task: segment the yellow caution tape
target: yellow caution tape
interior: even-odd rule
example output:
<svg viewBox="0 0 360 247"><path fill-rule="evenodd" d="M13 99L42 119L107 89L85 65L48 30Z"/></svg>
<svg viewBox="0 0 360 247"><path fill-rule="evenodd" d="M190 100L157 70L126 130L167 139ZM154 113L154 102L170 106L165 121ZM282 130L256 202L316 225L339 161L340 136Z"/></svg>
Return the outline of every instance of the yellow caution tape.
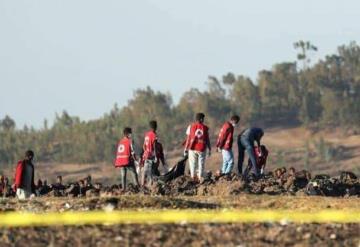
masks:
<svg viewBox="0 0 360 247"><path fill-rule="evenodd" d="M350 212L342 211L299 212L289 211L229 211L225 210L221 211L215 210L159 210L157 211L118 211L108 212L100 211L78 212L52 213L35 214L31 213L13 212L0 214L0 227L18 227L41 226L53 226L62 225L66 226L116 224L187 224L218 223L226 224L227 223L250 223L273 222L288 223L286 222L301 223L360 223L360 211L354 211Z"/></svg>

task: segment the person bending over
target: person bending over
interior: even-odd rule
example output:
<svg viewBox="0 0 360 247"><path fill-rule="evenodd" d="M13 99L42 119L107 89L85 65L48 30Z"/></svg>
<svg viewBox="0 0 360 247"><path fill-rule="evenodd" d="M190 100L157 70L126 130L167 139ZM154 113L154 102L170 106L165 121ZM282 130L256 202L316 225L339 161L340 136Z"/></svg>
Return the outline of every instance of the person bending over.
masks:
<svg viewBox="0 0 360 247"><path fill-rule="evenodd" d="M249 128L245 130L238 136L238 150L239 154L238 163L238 170L239 174L243 174L243 165L244 161L245 151L247 152L252 165L251 169L252 171L251 172L256 176L254 177L259 177L260 173L260 172L257 165L255 154L255 143L256 141L258 147L261 147L261 140L264 135L264 131L260 128ZM247 176L247 173L242 175ZM261 157L261 152L259 154Z"/></svg>

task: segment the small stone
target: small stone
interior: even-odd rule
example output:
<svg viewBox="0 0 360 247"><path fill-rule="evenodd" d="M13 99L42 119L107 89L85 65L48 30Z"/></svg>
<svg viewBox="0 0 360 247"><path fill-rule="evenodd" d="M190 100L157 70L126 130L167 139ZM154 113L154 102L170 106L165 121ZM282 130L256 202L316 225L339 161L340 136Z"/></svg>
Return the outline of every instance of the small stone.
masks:
<svg viewBox="0 0 360 247"><path fill-rule="evenodd" d="M115 237L114 241L119 242L123 241L123 237L119 236L116 236L118 237Z"/></svg>
<svg viewBox="0 0 360 247"><path fill-rule="evenodd" d="M310 239L311 237L311 233L306 233L303 237L303 239Z"/></svg>

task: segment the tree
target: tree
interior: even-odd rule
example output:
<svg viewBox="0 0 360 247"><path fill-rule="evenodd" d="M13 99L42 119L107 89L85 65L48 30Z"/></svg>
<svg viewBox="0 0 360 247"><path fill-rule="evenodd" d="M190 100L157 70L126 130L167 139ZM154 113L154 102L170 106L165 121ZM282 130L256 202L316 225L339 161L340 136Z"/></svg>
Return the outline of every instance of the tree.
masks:
<svg viewBox="0 0 360 247"><path fill-rule="evenodd" d="M243 76L238 76L237 80L233 83L231 88L230 99L233 110L233 112L239 112L241 115L241 119L246 123L250 123L255 121L259 118L260 114L260 110L261 104L259 97L258 89L253 83L250 78Z"/></svg>
<svg viewBox="0 0 360 247"><path fill-rule="evenodd" d="M310 43L312 42L309 41L305 41L301 40L299 41L294 43L294 48L301 51L297 54L297 58L298 60L303 62L303 70L306 70L311 62L310 55L311 52L315 52L319 49L314 45Z"/></svg>
<svg viewBox="0 0 360 247"><path fill-rule="evenodd" d="M4 130L5 131L10 131L15 129L16 125L14 120L7 115L6 115L4 119L0 121L0 128Z"/></svg>

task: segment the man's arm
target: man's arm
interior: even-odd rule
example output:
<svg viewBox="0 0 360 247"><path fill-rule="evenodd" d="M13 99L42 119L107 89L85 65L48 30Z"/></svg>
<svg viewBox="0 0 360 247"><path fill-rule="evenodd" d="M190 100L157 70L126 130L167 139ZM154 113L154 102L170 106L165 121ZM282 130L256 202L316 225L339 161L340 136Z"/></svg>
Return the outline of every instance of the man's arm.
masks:
<svg viewBox="0 0 360 247"><path fill-rule="evenodd" d="M185 156L192 145L191 141L192 143L193 141L191 139L191 126L192 125L188 126L186 133L187 136L185 144L184 152L184 156Z"/></svg>
<svg viewBox="0 0 360 247"><path fill-rule="evenodd" d="M224 129L224 126L223 126L220 131L217 142L216 146L218 149L222 149L225 144L225 142L227 134L227 130Z"/></svg>
<svg viewBox="0 0 360 247"><path fill-rule="evenodd" d="M209 131L208 129L207 138L207 147L209 151L209 157L211 154L211 145L210 140Z"/></svg>

